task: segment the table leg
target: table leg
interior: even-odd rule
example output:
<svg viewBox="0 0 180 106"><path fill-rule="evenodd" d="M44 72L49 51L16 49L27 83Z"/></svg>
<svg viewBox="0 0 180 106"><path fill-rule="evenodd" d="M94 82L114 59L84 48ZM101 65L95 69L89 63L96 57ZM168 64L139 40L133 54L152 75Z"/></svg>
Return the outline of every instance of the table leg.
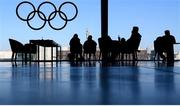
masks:
<svg viewBox="0 0 180 106"><path fill-rule="evenodd" d="M51 62L53 62L53 47L51 47Z"/></svg>
<svg viewBox="0 0 180 106"><path fill-rule="evenodd" d="M37 46L38 52L38 63L40 59L39 52L40 52L39 49L39 45Z"/></svg>
<svg viewBox="0 0 180 106"><path fill-rule="evenodd" d="M31 65L31 51L29 54L30 62Z"/></svg>
<svg viewBox="0 0 180 106"><path fill-rule="evenodd" d="M25 62L27 62L27 53L25 53Z"/></svg>
<svg viewBox="0 0 180 106"><path fill-rule="evenodd" d="M46 48L44 46L44 63L46 59Z"/></svg>
<svg viewBox="0 0 180 106"><path fill-rule="evenodd" d="M61 62L61 57L62 59L61 55L62 49L61 51L61 46L59 47L60 49L59 58Z"/></svg>
<svg viewBox="0 0 180 106"><path fill-rule="evenodd" d="M58 62L58 47L56 47L56 62Z"/></svg>

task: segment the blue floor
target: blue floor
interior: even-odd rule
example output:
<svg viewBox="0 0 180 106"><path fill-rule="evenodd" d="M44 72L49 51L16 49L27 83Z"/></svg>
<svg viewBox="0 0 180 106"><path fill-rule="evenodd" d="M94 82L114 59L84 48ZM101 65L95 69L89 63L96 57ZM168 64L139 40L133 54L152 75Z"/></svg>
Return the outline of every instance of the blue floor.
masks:
<svg viewBox="0 0 180 106"><path fill-rule="evenodd" d="M174 67L167 67L161 63L159 66L153 62L143 62L138 62L136 66L128 65L117 65L106 67L102 67L99 62L78 64L79 66L74 65L70 65L68 62L64 62L56 64L46 63L47 64L40 63L39 65L36 63L32 63L30 67L30 65L22 65L21 63L17 63L17 66L12 66L12 63L8 62L0 62L0 104L14 104L18 105L23 104L43 104L41 105L50 104L92 104L90 105L97 104L130 104L128 105L135 104L180 104L180 62L176 62Z"/></svg>

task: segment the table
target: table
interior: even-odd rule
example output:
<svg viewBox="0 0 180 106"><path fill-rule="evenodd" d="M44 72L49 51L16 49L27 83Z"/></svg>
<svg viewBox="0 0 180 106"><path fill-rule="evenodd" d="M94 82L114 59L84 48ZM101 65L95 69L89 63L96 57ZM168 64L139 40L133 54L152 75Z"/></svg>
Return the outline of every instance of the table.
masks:
<svg viewBox="0 0 180 106"><path fill-rule="evenodd" d="M59 55L61 59L61 46L59 44L52 40L47 39L47 40L42 39L40 40L32 40L28 41L31 43L29 44L33 44L37 45L37 49L38 61L41 61L39 59L40 55L39 57L40 52L39 48L40 46L44 47L44 61L46 61L46 47L51 47L51 62L53 62L53 47L57 48L56 49L56 61L58 61L58 48L60 48L60 55Z"/></svg>

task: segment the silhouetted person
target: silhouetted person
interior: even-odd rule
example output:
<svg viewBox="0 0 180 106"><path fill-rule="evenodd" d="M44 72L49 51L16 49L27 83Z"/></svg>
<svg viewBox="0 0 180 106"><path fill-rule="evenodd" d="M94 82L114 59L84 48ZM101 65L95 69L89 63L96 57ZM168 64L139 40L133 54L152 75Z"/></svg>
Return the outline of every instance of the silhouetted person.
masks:
<svg viewBox="0 0 180 106"><path fill-rule="evenodd" d="M177 43L176 42L175 37L171 35L170 36L170 31L169 30L165 30L165 35L161 38L163 38L163 44L165 48L165 50L167 54L167 64L170 65L172 64L173 66L174 60L174 49L173 44Z"/></svg>
<svg viewBox="0 0 180 106"><path fill-rule="evenodd" d="M137 57L135 57L137 50L139 46L141 40L141 36L138 31L139 31L139 28L136 26L134 26L132 30L132 32L131 36L127 41L127 45L129 52L133 52L133 60L137 59Z"/></svg>
<svg viewBox="0 0 180 106"><path fill-rule="evenodd" d="M163 54L164 51L165 53L165 48L163 44L163 37L160 36L159 38L158 36L154 42L154 47L155 55L155 59L157 54L158 61L160 56L163 60L164 63L166 60L166 58Z"/></svg>
<svg viewBox="0 0 180 106"><path fill-rule="evenodd" d="M95 58L95 56L97 43L93 40L92 39L92 35L89 35L87 40L85 41L83 46L84 52L84 53L89 55L89 61L91 58L92 53Z"/></svg>
<svg viewBox="0 0 180 106"><path fill-rule="evenodd" d="M104 61L108 61L110 58L110 54L112 46L110 45L112 45L112 41L110 37L111 36L104 36L98 39L100 50L100 51L102 54L102 60Z"/></svg>
<svg viewBox="0 0 180 106"><path fill-rule="evenodd" d="M71 39L69 44L70 46L71 57L70 55L71 59L69 60L74 60L74 57L77 61L79 58L78 57L79 55L81 60L82 58L82 44L80 43L80 39L79 39L77 34L74 34L73 38Z"/></svg>

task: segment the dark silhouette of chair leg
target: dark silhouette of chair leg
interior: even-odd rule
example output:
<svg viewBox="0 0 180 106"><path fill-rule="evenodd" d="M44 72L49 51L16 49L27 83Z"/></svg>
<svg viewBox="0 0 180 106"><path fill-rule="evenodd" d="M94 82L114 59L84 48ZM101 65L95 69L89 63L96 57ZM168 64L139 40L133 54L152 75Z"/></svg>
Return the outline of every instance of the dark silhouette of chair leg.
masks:
<svg viewBox="0 0 180 106"><path fill-rule="evenodd" d="M11 61L13 61L15 53L13 52L12 51Z"/></svg>
<svg viewBox="0 0 180 106"><path fill-rule="evenodd" d="M102 54L102 52L100 50L99 57L99 61L100 61Z"/></svg>
<svg viewBox="0 0 180 106"><path fill-rule="evenodd" d="M96 60L96 53L94 53L93 56L94 60Z"/></svg>
<svg viewBox="0 0 180 106"><path fill-rule="evenodd" d="M25 53L25 64L27 64L27 53Z"/></svg>
<svg viewBox="0 0 180 106"><path fill-rule="evenodd" d="M15 63L17 59L17 53L15 53Z"/></svg>
<svg viewBox="0 0 180 106"><path fill-rule="evenodd" d="M24 59L24 52L21 53L22 58L21 60L23 63Z"/></svg>
<svg viewBox="0 0 180 106"><path fill-rule="evenodd" d="M31 53L29 53L30 63L30 65L32 60L31 57L32 59Z"/></svg>

